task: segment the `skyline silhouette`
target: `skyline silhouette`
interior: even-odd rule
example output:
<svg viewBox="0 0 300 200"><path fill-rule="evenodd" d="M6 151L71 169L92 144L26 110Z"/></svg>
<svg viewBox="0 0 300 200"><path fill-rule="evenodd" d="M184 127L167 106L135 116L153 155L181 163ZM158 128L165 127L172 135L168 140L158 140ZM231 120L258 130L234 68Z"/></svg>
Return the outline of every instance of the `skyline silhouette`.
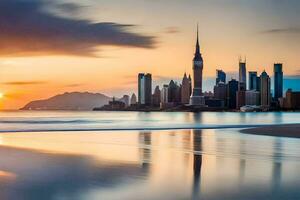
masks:
<svg viewBox="0 0 300 200"><path fill-rule="evenodd" d="M298 56L300 49L298 44L300 40L299 15L300 4L297 0L263 2L256 0L249 2L238 0L224 1L220 0L206 1L148 1L126 0L121 2L117 0L107 1L80 0L64 1L66 0L48 1L31 0L27 1L15 0L2 0L0 4L3 11L0 15L0 25L1 29L0 38L0 93L5 95L0 101L1 109L18 109L31 100L48 98L60 93L78 91L100 92L112 96L119 96L130 91L136 91L136 83L135 76L138 72L147 71L157 77L155 81L159 83L166 79L172 79L181 78L184 72L191 73L191 57L194 52L194 28L198 21L199 27L199 38L201 45L201 50L205 61L203 90L207 91L210 87L209 82L214 77L216 69L221 68L228 74L233 74L238 69L238 56L247 56L247 70L267 71L271 75L273 63L283 62L287 88L291 87L296 90L299 83L300 66Z"/></svg>

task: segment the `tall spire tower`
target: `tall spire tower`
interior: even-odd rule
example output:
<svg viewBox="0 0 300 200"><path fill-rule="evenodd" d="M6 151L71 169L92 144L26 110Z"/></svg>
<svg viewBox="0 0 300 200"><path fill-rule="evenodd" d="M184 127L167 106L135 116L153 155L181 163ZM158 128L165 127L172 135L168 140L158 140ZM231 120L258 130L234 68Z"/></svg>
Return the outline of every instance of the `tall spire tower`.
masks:
<svg viewBox="0 0 300 200"><path fill-rule="evenodd" d="M198 24L197 25L197 34L196 38L197 36L196 45L195 57L195 59L197 55L198 57L200 55L201 56L200 52L199 37Z"/></svg>
<svg viewBox="0 0 300 200"><path fill-rule="evenodd" d="M193 62L193 90L192 95L190 99L190 104L193 105L199 106L203 106L205 105L205 101L203 96L202 95L202 85L203 67L203 61L202 56L200 52L199 37L198 24L197 27L197 31L196 48L194 57Z"/></svg>

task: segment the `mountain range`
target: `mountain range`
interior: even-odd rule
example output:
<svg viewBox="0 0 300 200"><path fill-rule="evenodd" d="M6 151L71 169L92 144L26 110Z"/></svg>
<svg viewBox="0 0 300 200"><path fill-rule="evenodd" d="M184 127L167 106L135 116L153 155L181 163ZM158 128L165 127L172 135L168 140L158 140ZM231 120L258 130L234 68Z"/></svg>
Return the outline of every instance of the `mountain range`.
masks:
<svg viewBox="0 0 300 200"><path fill-rule="evenodd" d="M25 105L21 110L93 110L93 108L97 107L101 107L109 102L112 98L100 93L78 92L65 92L67 93L57 95L43 100L38 100L32 101Z"/></svg>

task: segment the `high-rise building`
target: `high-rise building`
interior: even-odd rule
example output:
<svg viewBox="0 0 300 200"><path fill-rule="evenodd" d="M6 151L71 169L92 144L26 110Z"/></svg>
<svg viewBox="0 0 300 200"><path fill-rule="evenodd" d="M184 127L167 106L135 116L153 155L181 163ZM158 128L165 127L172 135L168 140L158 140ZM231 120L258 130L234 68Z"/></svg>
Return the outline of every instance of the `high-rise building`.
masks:
<svg viewBox="0 0 300 200"><path fill-rule="evenodd" d="M222 100L224 101L224 105L225 104L227 96L227 85L225 83L221 82L219 83L215 86L214 87L214 98L217 99Z"/></svg>
<svg viewBox="0 0 300 200"><path fill-rule="evenodd" d="M282 65L281 63L278 63L274 64L274 98L277 100L283 96L283 76Z"/></svg>
<svg viewBox="0 0 300 200"><path fill-rule="evenodd" d="M247 90L245 93L245 104L247 105L256 106L260 105L260 92L259 92L255 90Z"/></svg>
<svg viewBox="0 0 300 200"><path fill-rule="evenodd" d="M191 94L191 82L187 76L185 72L183 79L182 78L181 93L181 103L184 104L189 104L189 102Z"/></svg>
<svg viewBox="0 0 300 200"><path fill-rule="evenodd" d="M161 91L161 103L168 103L168 87L170 86L166 85L163 85L163 87Z"/></svg>
<svg viewBox="0 0 300 200"><path fill-rule="evenodd" d="M190 99L190 103L191 105L200 106L204 106L205 104L205 100L202 94L202 85L203 67L203 61L202 56L200 52L199 38L198 35L198 26L197 29L197 35L196 48L194 57L193 62L193 90L192 95Z"/></svg>
<svg viewBox="0 0 300 200"><path fill-rule="evenodd" d="M130 105L136 105L137 103L137 98L135 94L136 93L133 93L130 100Z"/></svg>
<svg viewBox="0 0 300 200"><path fill-rule="evenodd" d="M284 98L279 98L280 102L280 107L286 109L298 109L299 111L300 107L300 92L292 91L292 89L288 89L286 93L286 97Z"/></svg>
<svg viewBox="0 0 300 200"><path fill-rule="evenodd" d="M267 107L269 107L271 103L271 87L270 78L268 74L265 71L261 73L260 79L261 83L260 90L261 90L260 92L261 96L260 101L261 99L261 105Z"/></svg>
<svg viewBox="0 0 300 200"><path fill-rule="evenodd" d="M158 107L156 106L160 106L161 98L161 92L158 85L157 87L156 85L154 92L152 96L152 105Z"/></svg>
<svg viewBox="0 0 300 200"><path fill-rule="evenodd" d="M241 107L246 105L246 98L245 94L246 96L246 91L244 90L238 90L236 93L236 109L240 109Z"/></svg>
<svg viewBox="0 0 300 200"><path fill-rule="evenodd" d="M152 75L150 74L146 74L140 73L138 76L138 103L141 105L151 105L152 101Z"/></svg>
<svg viewBox="0 0 300 200"><path fill-rule="evenodd" d="M241 90L246 90L247 86L246 85L246 61L246 59L243 63L240 58L239 63L239 82Z"/></svg>
<svg viewBox="0 0 300 200"><path fill-rule="evenodd" d="M216 85L217 85L221 82L226 83L226 73L224 71L220 70L216 70Z"/></svg>
<svg viewBox="0 0 300 200"><path fill-rule="evenodd" d="M259 76L258 75L256 83L257 89L256 90L260 92L261 90L261 77Z"/></svg>
<svg viewBox="0 0 300 200"><path fill-rule="evenodd" d="M257 90L258 92L257 81L257 72L255 71L250 71L249 74L249 90Z"/></svg>
<svg viewBox="0 0 300 200"><path fill-rule="evenodd" d="M168 102L177 104L181 102L181 91L180 86L176 85L178 84L176 83L172 80L171 80L168 87Z"/></svg>
<svg viewBox="0 0 300 200"><path fill-rule="evenodd" d="M165 86L164 84L161 90L161 99L160 108L162 109L167 108L169 107L169 103L168 98L169 100L168 94L169 96L169 90L168 92L169 88L169 85L165 84Z"/></svg>
<svg viewBox="0 0 300 200"><path fill-rule="evenodd" d="M192 95L192 79L190 73L188 78L190 83L190 89Z"/></svg>
<svg viewBox="0 0 300 200"><path fill-rule="evenodd" d="M239 82L234 79L232 79L232 80L228 82L227 87L227 102L228 108L232 109L236 109L237 105L236 99L237 100L236 95L239 88Z"/></svg>

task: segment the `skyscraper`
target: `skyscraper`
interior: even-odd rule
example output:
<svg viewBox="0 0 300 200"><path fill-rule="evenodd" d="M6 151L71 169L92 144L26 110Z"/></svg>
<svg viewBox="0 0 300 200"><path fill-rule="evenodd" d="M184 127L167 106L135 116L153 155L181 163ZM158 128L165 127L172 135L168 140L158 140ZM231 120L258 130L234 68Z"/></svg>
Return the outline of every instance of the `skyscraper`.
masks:
<svg viewBox="0 0 300 200"><path fill-rule="evenodd" d="M283 96L283 76L282 65L281 63L278 63L274 64L274 98L277 100Z"/></svg>
<svg viewBox="0 0 300 200"><path fill-rule="evenodd" d="M149 74L140 73L138 76L138 103L141 105L151 105L152 99L152 76L153 75Z"/></svg>
<svg viewBox="0 0 300 200"><path fill-rule="evenodd" d="M264 71L264 73L263 71L260 77L261 84L259 85L261 85L260 90L261 88L261 105L264 106L269 107L271 103L271 89L270 78L268 74Z"/></svg>
<svg viewBox="0 0 300 200"><path fill-rule="evenodd" d="M227 89L227 102L228 108L232 109L236 109L237 105L237 94L239 87L239 82L234 79L232 79L232 80L228 82Z"/></svg>
<svg viewBox="0 0 300 200"><path fill-rule="evenodd" d="M181 102L181 97L180 86L172 80L171 80L168 87L168 102L177 104Z"/></svg>
<svg viewBox="0 0 300 200"><path fill-rule="evenodd" d="M226 83L226 73L224 71L220 70L216 70L216 85L217 85L221 82Z"/></svg>
<svg viewBox="0 0 300 200"><path fill-rule="evenodd" d="M193 62L193 90L192 95L190 99L190 104L193 105L200 106L204 106L205 104L205 100L203 95L202 94L202 85L203 67L203 61L202 56L200 52L199 38L198 35L198 26L197 28L197 35L196 48L194 57Z"/></svg>
<svg viewBox="0 0 300 200"><path fill-rule="evenodd" d="M181 103L184 104L188 104L190 99L191 93L191 83L189 79L186 74L185 72L183 79L182 78L181 94Z"/></svg>
<svg viewBox="0 0 300 200"><path fill-rule="evenodd" d="M257 106L260 105L260 92L259 92L255 90L247 90L245 93L245 103L246 105L250 105L254 106L253 105Z"/></svg>
<svg viewBox="0 0 300 200"><path fill-rule="evenodd" d="M154 92L152 96L152 105L157 107L160 106L161 98L161 92L158 85L157 87L156 85Z"/></svg>
<svg viewBox="0 0 300 200"><path fill-rule="evenodd" d="M161 91L161 103L164 104L168 103L168 89L169 85L165 85L167 84L163 85L163 87Z"/></svg>
<svg viewBox="0 0 300 200"><path fill-rule="evenodd" d="M219 83L217 84L219 85L215 85L214 88L214 98L220 100L224 101L223 102L223 105L226 105L227 95L227 85L225 83L221 82Z"/></svg>
<svg viewBox="0 0 300 200"><path fill-rule="evenodd" d="M258 91L257 82L257 72L255 71L249 71L249 90L254 90Z"/></svg>
<svg viewBox="0 0 300 200"><path fill-rule="evenodd" d="M241 90L246 90L247 86L246 88L246 59L243 63L240 58L239 63L239 82Z"/></svg>

